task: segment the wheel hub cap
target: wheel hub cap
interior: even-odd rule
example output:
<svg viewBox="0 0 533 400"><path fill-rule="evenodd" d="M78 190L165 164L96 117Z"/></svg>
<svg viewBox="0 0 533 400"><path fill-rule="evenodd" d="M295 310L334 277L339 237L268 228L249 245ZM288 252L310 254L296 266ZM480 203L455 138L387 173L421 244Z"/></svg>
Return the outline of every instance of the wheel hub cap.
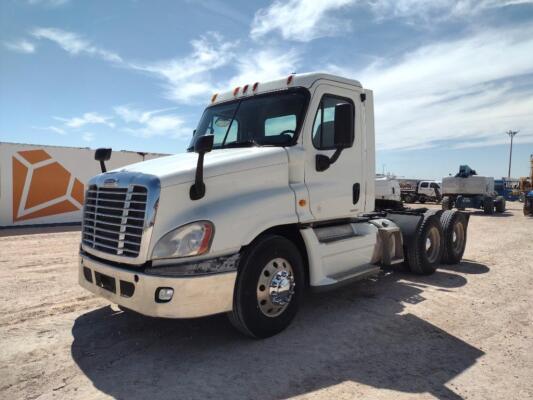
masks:
<svg viewBox="0 0 533 400"><path fill-rule="evenodd" d="M259 277L257 288L257 299L259 308L263 314L269 317L275 317L281 314L289 305L293 295L295 286L292 267L288 261L282 258L276 258L268 263L263 269Z"/></svg>
<svg viewBox="0 0 533 400"><path fill-rule="evenodd" d="M285 305L289 303L291 298L294 284L293 279L286 271L281 271L276 273L270 284L269 291L272 303L278 305Z"/></svg>

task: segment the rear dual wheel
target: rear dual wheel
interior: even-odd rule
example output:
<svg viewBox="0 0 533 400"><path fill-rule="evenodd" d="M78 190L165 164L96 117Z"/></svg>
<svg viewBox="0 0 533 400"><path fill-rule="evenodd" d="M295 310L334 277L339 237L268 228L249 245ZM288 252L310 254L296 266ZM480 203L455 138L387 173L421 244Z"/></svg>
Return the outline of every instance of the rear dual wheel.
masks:
<svg viewBox="0 0 533 400"><path fill-rule="evenodd" d="M442 213L440 219L443 232L443 241L444 249L442 257L442 263L449 264L455 264L460 262L464 253L466 245L468 220L464 213L448 210Z"/></svg>
<svg viewBox="0 0 533 400"><path fill-rule="evenodd" d="M299 251L293 243L284 237L276 235L265 235L252 244L244 253L239 268L234 294L233 310L228 315L230 320L235 327L244 334L254 338L265 338L279 333L289 325L296 314L304 290L304 271L303 262Z"/></svg>
<svg viewBox="0 0 533 400"><path fill-rule="evenodd" d="M441 261L443 250L443 231L438 217L431 214L425 214L423 220L417 230L413 238L406 249L406 263L411 272L423 275L428 275L434 273Z"/></svg>

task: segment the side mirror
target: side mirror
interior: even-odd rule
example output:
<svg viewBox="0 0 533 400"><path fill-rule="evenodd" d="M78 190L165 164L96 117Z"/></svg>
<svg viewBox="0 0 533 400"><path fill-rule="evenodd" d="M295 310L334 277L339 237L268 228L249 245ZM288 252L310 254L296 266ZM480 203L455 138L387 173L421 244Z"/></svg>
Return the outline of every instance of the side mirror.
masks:
<svg viewBox="0 0 533 400"><path fill-rule="evenodd" d="M343 103L335 106L334 114L335 118L334 123L334 145L336 149L335 153L330 157L323 154L316 154L316 170L320 172L328 169L331 165L337 161L343 149L351 147L353 145L354 137L354 112L353 105L348 103Z"/></svg>
<svg viewBox="0 0 533 400"><path fill-rule="evenodd" d="M214 141L214 135L204 135L199 137L195 140L194 147L194 152L198 153L198 154L210 152L212 150Z"/></svg>
<svg viewBox="0 0 533 400"><path fill-rule="evenodd" d="M95 160L100 162L101 170L103 173L107 171L105 164L105 161L107 161L111 158L112 150L111 148L100 148L96 149L95 154L94 156Z"/></svg>
<svg viewBox="0 0 533 400"><path fill-rule="evenodd" d="M214 135L204 135L196 138L194 145L194 151L198 154L198 158L195 177L195 182L190 188L190 196L191 200L198 200L204 197L206 189L203 180L203 171L204 155L212 150L214 141Z"/></svg>
<svg viewBox="0 0 533 400"><path fill-rule="evenodd" d="M353 105L348 103L343 103L335 106L334 115L335 115L334 124L334 143L336 148L341 149L348 148L352 146L354 139L354 118Z"/></svg>

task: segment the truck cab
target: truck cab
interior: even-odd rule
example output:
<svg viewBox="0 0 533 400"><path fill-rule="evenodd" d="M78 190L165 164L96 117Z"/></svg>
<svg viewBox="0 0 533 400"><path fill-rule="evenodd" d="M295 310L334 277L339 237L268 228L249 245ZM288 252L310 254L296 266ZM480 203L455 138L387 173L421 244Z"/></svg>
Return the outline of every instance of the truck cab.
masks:
<svg viewBox="0 0 533 400"><path fill-rule="evenodd" d="M149 316L173 318L192 318L226 312L239 331L253 337L268 337L284 329L296 314L304 289L324 290L378 273L380 269L404 262L416 273L432 273L440 262L457 262L462 257L467 235L453 236L452 229L466 229L468 217L456 211L420 211L374 212L375 162L373 94L357 81L321 73L291 75L271 82L251 82L224 93L214 94L200 119L187 152L135 164L96 176L87 185L80 254L79 281L83 287L123 307Z"/></svg>

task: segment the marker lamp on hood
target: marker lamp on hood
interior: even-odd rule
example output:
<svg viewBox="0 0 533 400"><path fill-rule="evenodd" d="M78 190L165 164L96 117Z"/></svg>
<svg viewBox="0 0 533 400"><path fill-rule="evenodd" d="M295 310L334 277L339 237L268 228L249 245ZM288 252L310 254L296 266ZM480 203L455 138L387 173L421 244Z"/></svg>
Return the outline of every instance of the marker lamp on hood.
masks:
<svg viewBox="0 0 533 400"><path fill-rule="evenodd" d="M214 227L212 223L208 221L198 221L175 229L164 235L156 244L152 253L152 258L156 259L195 256L206 253L210 247L214 231Z"/></svg>

